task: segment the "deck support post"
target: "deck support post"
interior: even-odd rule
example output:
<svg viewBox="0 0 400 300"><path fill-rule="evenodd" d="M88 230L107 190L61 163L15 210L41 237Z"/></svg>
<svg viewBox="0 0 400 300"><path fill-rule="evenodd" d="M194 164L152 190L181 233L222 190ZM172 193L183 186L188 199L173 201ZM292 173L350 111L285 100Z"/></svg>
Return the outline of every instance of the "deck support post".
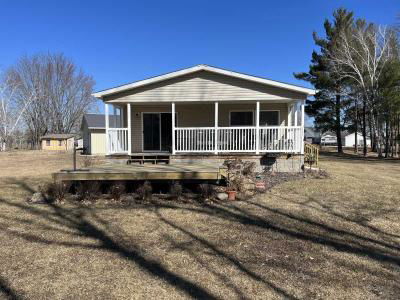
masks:
<svg viewBox="0 0 400 300"><path fill-rule="evenodd" d="M301 154L304 154L304 133L305 115L305 101L304 99L301 103L301 135L300 133L301 141Z"/></svg>
<svg viewBox="0 0 400 300"><path fill-rule="evenodd" d="M127 105L127 116L128 136L128 155L131 155L132 151L131 134L131 105L129 102Z"/></svg>
<svg viewBox="0 0 400 300"><path fill-rule="evenodd" d="M218 155L218 113L218 107L219 103L217 102L215 102L214 105L214 114L215 112L214 121L214 154Z"/></svg>
<svg viewBox="0 0 400 300"><path fill-rule="evenodd" d="M106 154L109 155L109 150L110 148L109 141L110 143L109 138L109 104L106 103L105 106L105 119L106 137Z"/></svg>
<svg viewBox="0 0 400 300"><path fill-rule="evenodd" d="M171 107L172 117L171 115L172 121L171 120L172 125L172 153L174 156L176 152L175 141L175 103L173 102L171 103Z"/></svg>
<svg viewBox="0 0 400 300"><path fill-rule="evenodd" d="M256 103L256 146L256 154L259 154L259 150L260 128L259 124L260 116L260 103L258 100Z"/></svg>

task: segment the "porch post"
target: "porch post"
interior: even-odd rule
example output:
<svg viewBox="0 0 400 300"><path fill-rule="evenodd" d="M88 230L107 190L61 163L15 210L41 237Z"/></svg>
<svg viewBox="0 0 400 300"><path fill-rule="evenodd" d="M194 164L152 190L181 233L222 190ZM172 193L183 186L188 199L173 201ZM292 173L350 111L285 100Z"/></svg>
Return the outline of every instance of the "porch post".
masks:
<svg viewBox="0 0 400 300"><path fill-rule="evenodd" d="M258 100L256 103L256 154L259 154L259 143L260 133L259 126L260 108L260 103Z"/></svg>
<svg viewBox="0 0 400 300"><path fill-rule="evenodd" d="M214 105L214 111L215 115L214 120L214 154L218 154L218 107L219 103L217 102L215 102Z"/></svg>
<svg viewBox="0 0 400 300"><path fill-rule="evenodd" d="M130 156L132 152L131 137L131 105L129 102L127 105L127 117L128 135L128 153Z"/></svg>
<svg viewBox="0 0 400 300"><path fill-rule="evenodd" d="M304 132L305 114L305 101L304 99L301 103L301 135L300 133L301 139L301 154L304 154Z"/></svg>
<svg viewBox="0 0 400 300"><path fill-rule="evenodd" d="M105 118L106 136L106 153L108 156L109 152L109 148L110 150L109 143L109 104L106 103L105 106Z"/></svg>
<svg viewBox="0 0 400 300"><path fill-rule="evenodd" d="M294 126L298 126L298 104L296 100L294 107Z"/></svg>
<svg viewBox="0 0 400 300"><path fill-rule="evenodd" d="M172 121L172 149L172 153L174 156L176 151L175 148L175 104L173 101L171 104L172 117L171 115Z"/></svg>

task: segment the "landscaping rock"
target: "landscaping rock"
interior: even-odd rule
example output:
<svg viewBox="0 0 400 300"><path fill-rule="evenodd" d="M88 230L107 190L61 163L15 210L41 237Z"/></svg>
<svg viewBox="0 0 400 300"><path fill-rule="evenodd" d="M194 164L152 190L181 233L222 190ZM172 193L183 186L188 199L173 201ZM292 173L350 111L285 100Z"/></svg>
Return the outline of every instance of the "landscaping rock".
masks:
<svg viewBox="0 0 400 300"><path fill-rule="evenodd" d="M225 193L224 193L220 192L222 193L217 193L217 195L216 195L218 200L224 201L228 199L228 195Z"/></svg>
<svg viewBox="0 0 400 300"><path fill-rule="evenodd" d="M44 196L41 192L37 192L33 194L30 200L31 203L37 204L41 204L46 203L46 200Z"/></svg>

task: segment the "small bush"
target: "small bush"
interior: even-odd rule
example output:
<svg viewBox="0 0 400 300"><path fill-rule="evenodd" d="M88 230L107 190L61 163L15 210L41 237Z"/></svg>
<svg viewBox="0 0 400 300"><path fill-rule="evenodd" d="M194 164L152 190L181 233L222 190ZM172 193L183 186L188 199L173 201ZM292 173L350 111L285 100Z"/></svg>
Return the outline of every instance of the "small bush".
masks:
<svg viewBox="0 0 400 300"><path fill-rule="evenodd" d="M228 187L232 190L234 190L238 192L241 192L245 190L245 184L243 176L238 176L234 176L234 177L228 181Z"/></svg>
<svg viewBox="0 0 400 300"><path fill-rule="evenodd" d="M96 181L80 181L79 183L78 181L76 188L76 192L79 197L80 200L94 200L98 198L101 193L101 186L100 182Z"/></svg>
<svg viewBox="0 0 400 300"><path fill-rule="evenodd" d="M39 192L47 199L51 201L60 201L64 200L66 195L69 191L71 187L71 183L69 182L53 182L47 184L43 186L39 186Z"/></svg>
<svg viewBox="0 0 400 300"><path fill-rule="evenodd" d="M121 196L126 193L126 186L124 182L116 181L118 182L113 182L113 183L110 188L110 193L113 199L116 200L120 200Z"/></svg>
<svg viewBox="0 0 400 300"><path fill-rule="evenodd" d="M139 186L136 191L136 193L139 197L140 199L145 200L151 200L152 196L152 187L150 182L149 181L145 181L143 185Z"/></svg>
<svg viewBox="0 0 400 300"><path fill-rule="evenodd" d="M173 182L170 188L170 193L171 197L178 200L179 199L180 199L183 193L183 189L182 185L178 182Z"/></svg>
<svg viewBox="0 0 400 300"><path fill-rule="evenodd" d="M245 176L253 176L255 172L256 164L255 162L246 161L243 163L242 170L242 174Z"/></svg>
<svg viewBox="0 0 400 300"><path fill-rule="evenodd" d="M203 199L208 199L214 195L215 191L214 186L210 184L200 184L199 187L199 191L202 198Z"/></svg>

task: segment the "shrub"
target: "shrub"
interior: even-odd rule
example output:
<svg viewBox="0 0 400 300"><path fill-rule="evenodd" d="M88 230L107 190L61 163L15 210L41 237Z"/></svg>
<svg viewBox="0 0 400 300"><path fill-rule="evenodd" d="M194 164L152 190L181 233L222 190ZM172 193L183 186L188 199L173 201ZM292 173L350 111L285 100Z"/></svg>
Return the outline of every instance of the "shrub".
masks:
<svg viewBox="0 0 400 300"><path fill-rule="evenodd" d="M182 185L178 182L173 182L170 188L170 195L175 199L180 199L183 193L183 189Z"/></svg>
<svg viewBox="0 0 400 300"><path fill-rule="evenodd" d="M256 165L256 163L254 162L246 161L243 163L242 170L242 174L245 176L253 176L255 171Z"/></svg>
<svg viewBox="0 0 400 300"><path fill-rule="evenodd" d="M238 175L236 176L235 176L231 179L228 182L228 186L231 190L235 190L236 191L241 192L245 190L245 184L243 176Z"/></svg>
<svg viewBox="0 0 400 300"><path fill-rule="evenodd" d="M110 194L111 194L113 199L116 200L120 200L121 196L126 193L126 186L124 182L118 181L117 182L113 182L110 188Z"/></svg>
<svg viewBox="0 0 400 300"><path fill-rule="evenodd" d="M59 201L64 200L66 195L69 191L71 187L71 183L66 181L64 182L55 182L49 183L43 186L39 186L39 191L47 200L54 201Z"/></svg>
<svg viewBox="0 0 400 300"><path fill-rule="evenodd" d="M139 186L136 191L136 193L139 197L140 199L145 200L151 200L152 196L152 187L150 182L149 181L145 181L143 185Z"/></svg>
<svg viewBox="0 0 400 300"><path fill-rule="evenodd" d="M94 165L94 161L93 158L92 158L89 156L84 156L81 164L83 168L84 167L90 167Z"/></svg>
<svg viewBox="0 0 400 300"><path fill-rule="evenodd" d="M214 186L210 184L200 184L199 187L199 191L202 198L203 199L208 199L214 195L215 191Z"/></svg>
<svg viewBox="0 0 400 300"><path fill-rule="evenodd" d="M80 181L79 183L78 181L76 188L76 192L79 197L80 200L94 200L98 198L101 193L101 185L99 181Z"/></svg>

